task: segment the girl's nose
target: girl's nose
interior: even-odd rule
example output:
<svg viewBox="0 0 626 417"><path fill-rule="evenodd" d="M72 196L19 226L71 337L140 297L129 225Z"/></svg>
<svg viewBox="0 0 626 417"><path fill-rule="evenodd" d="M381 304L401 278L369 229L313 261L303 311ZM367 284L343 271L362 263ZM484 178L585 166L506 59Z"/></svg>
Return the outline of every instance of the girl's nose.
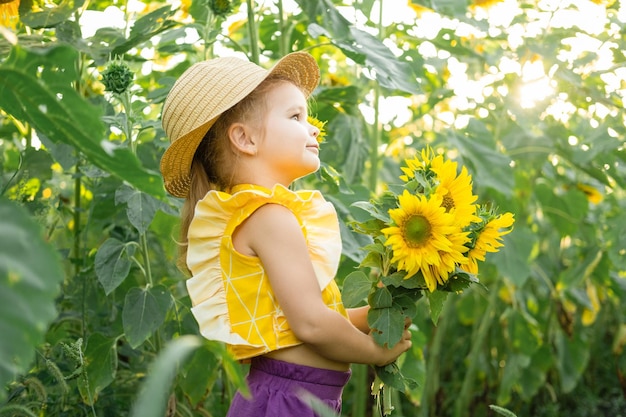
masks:
<svg viewBox="0 0 626 417"><path fill-rule="evenodd" d="M309 123L310 127L312 136L317 138L320 132L320 129L313 125Z"/></svg>

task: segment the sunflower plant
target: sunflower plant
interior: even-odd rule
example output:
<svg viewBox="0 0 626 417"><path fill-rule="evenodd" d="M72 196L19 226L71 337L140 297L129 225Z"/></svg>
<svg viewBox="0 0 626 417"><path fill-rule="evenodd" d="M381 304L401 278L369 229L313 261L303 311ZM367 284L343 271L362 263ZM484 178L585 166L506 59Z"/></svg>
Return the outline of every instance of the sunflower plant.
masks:
<svg viewBox="0 0 626 417"><path fill-rule="evenodd" d="M478 263L484 261L487 253L497 252L503 245L501 238L512 230L514 219L513 213L500 213L492 205L479 205L472 188L472 179L465 167L459 167L457 163L434 153L429 146L414 158L405 160L400 184L390 184L383 194L368 201L357 202L352 205L362 210L363 215L349 224L354 231L371 237L371 243L362 248L364 252L359 271L351 273L344 282L344 299L348 306L356 305L366 297L369 305L368 322L377 343L391 347L401 340L407 319L413 318L417 312L416 303L422 297L428 298L432 320L436 323L448 294L460 292L478 282ZM404 391L415 387L415 382L403 376L395 362L384 367L375 367L376 376L372 390L384 415L389 415L393 409L390 400L390 388ZM362 271L368 267L374 273L367 275Z"/></svg>

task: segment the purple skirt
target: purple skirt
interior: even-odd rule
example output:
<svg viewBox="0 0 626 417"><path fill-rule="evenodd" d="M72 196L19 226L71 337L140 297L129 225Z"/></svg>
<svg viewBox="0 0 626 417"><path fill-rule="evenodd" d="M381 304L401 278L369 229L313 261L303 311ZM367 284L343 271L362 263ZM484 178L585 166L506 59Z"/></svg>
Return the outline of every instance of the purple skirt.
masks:
<svg viewBox="0 0 626 417"><path fill-rule="evenodd" d="M341 397L343 389L350 378L351 371L344 372L299 365L260 356L252 359L247 381L252 396L247 399L237 392L231 404L227 417L318 417L306 399L307 393L316 397L329 408L339 414L341 413Z"/></svg>

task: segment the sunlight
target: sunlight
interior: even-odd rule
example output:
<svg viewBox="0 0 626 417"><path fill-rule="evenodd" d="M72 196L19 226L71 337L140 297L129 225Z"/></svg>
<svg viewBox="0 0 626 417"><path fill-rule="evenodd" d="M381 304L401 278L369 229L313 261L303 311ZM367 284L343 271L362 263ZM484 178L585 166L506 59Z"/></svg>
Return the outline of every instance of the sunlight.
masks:
<svg viewBox="0 0 626 417"><path fill-rule="evenodd" d="M534 107L536 103L541 101L554 93L552 80L544 73L543 62L538 56L534 56L533 58L525 62L522 66L521 75L521 79L523 83L520 87L518 92L520 100L520 104L522 108L529 108Z"/></svg>

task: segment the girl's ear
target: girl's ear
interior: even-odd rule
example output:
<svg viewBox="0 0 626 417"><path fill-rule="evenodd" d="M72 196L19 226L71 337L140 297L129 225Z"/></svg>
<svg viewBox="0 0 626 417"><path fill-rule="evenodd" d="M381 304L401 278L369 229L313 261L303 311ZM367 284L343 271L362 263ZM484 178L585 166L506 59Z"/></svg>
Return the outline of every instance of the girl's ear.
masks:
<svg viewBox="0 0 626 417"><path fill-rule="evenodd" d="M248 155L256 155L257 152L256 143L251 133L252 133L250 126L243 123L233 123L228 129L228 136L231 143L238 151Z"/></svg>

